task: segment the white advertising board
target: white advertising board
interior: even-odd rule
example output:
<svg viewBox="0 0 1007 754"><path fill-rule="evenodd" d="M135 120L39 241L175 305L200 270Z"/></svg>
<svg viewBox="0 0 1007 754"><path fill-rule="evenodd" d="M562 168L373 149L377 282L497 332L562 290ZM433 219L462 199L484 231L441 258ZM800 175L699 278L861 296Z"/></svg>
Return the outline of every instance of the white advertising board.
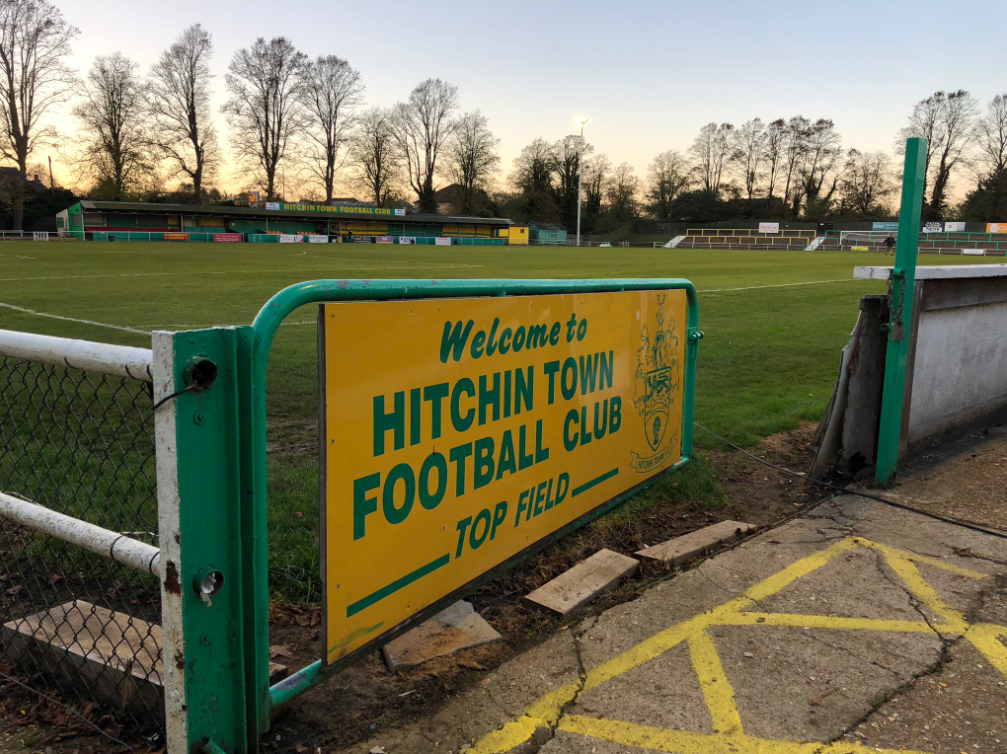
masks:
<svg viewBox="0 0 1007 754"><path fill-rule="evenodd" d="M325 235L311 235L307 237L308 243L329 243L329 238Z"/></svg>
<svg viewBox="0 0 1007 754"><path fill-rule="evenodd" d="M759 233L770 234L775 234L779 233L779 223L769 222L759 222Z"/></svg>
<svg viewBox="0 0 1007 754"><path fill-rule="evenodd" d="M279 237L279 243L302 243L304 239L304 235L282 234Z"/></svg>
<svg viewBox="0 0 1007 754"><path fill-rule="evenodd" d="M437 237L439 238L435 238L435 245L442 246L447 245L451 245L451 238L443 238Z"/></svg>

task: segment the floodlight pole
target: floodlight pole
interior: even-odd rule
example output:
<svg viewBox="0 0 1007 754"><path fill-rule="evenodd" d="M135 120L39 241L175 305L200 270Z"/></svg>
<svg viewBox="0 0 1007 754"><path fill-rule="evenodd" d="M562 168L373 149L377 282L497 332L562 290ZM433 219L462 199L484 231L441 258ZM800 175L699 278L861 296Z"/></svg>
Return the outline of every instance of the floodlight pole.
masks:
<svg viewBox="0 0 1007 754"><path fill-rule="evenodd" d="M584 127L588 120L587 118L581 117L576 119L580 126L580 139L578 147L578 188L576 222L576 245L578 248L581 244L581 217L582 195L582 178L584 147Z"/></svg>
<svg viewBox="0 0 1007 754"><path fill-rule="evenodd" d="M911 330L913 300L915 291L915 276L925 176L925 160L927 140L923 138L909 138L907 142L895 260L890 279L889 321L886 326L888 336L876 462L876 481L883 485L888 483L896 472L900 453L909 345L907 327Z"/></svg>

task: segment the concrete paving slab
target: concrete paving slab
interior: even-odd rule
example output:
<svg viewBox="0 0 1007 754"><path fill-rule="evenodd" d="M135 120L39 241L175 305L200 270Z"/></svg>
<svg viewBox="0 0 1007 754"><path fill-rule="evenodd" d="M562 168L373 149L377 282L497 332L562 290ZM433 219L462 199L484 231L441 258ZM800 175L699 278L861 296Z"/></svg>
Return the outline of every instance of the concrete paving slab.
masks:
<svg viewBox="0 0 1007 754"><path fill-rule="evenodd" d="M422 754L449 751L473 754L664 751L685 753L846 754L878 750L885 754L900 750L945 754L921 726L925 711L903 732L872 719L937 673L951 672L960 655L977 666L962 682L961 710L983 689L989 715L1007 703L1007 627L1007 616L996 611L1007 570L1007 541L859 498L842 497L823 505L805 517L758 536L646 592L643 596L585 621L494 671L477 687L450 701L436 717L347 751L359 752L381 743L389 754ZM991 736L975 721L955 732L956 751L986 751Z"/></svg>
<svg viewBox="0 0 1007 754"><path fill-rule="evenodd" d="M422 663L431 659L500 640L501 636L487 621L474 611L472 604L466 601L459 601L382 648L383 657L388 668L393 671Z"/></svg>

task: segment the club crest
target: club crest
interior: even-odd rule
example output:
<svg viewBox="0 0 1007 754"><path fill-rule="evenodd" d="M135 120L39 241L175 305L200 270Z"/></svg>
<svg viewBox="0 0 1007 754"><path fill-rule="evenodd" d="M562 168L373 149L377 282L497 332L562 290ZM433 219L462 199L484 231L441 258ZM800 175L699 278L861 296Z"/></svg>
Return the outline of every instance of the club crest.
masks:
<svg viewBox="0 0 1007 754"><path fill-rule="evenodd" d="M642 328L640 345L637 352L637 364L633 404L643 420L647 443L655 455L648 459L641 458L634 453L634 466L642 472L659 464L660 450L672 433L669 429L671 407L680 382L680 370L677 356L679 341L675 319L666 324L664 307L667 294L657 296L658 305L652 331L646 322Z"/></svg>

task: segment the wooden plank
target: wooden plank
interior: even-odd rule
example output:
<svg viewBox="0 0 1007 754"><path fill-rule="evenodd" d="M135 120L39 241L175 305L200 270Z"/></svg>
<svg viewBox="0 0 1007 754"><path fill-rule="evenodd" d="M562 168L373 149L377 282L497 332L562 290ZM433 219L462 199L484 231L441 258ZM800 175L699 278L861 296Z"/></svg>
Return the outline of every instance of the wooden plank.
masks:
<svg viewBox="0 0 1007 754"><path fill-rule="evenodd" d="M83 601L78 600L4 624L0 629L0 642L9 657L23 665L40 667L67 678L96 697L138 714L163 715L160 691L163 668L161 658L162 636L160 626Z"/></svg>
<svg viewBox="0 0 1007 754"><path fill-rule="evenodd" d="M609 550L603 549L526 596L525 600L563 615L587 603L600 594L614 587L619 581L632 575L637 570L639 563L635 559Z"/></svg>
<svg viewBox="0 0 1007 754"><path fill-rule="evenodd" d="M717 545L734 540L757 528L750 524L727 520L647 548L637 552L637 556L680 565L704 554Z"/></svg>

